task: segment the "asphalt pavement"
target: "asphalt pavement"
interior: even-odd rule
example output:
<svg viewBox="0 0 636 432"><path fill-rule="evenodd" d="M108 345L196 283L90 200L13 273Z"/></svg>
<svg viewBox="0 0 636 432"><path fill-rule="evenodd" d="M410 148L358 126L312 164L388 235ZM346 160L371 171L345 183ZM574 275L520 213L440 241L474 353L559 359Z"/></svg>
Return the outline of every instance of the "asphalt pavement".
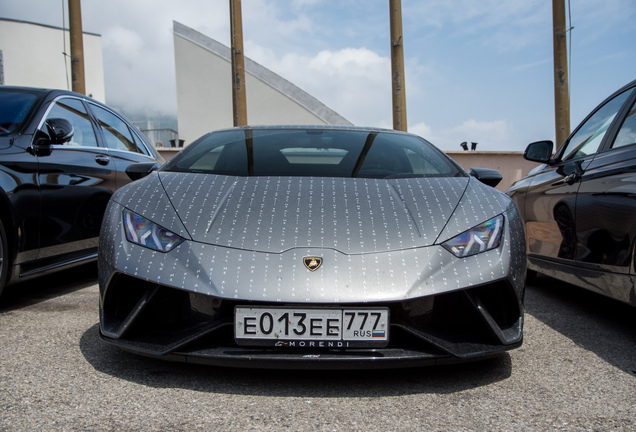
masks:
<svg viewBox="0 0 636 432"><path fill-rule="evenodd" d="M525 338L523 346L498 358L460 365L377 371L284 371L234 369L166 362L133 355L101 342L98 336L98 291L94 264L7 288L0 302L0 431L192 431L196 430L349 431L512 431L636 431L636 309L548 278L538 277L526 294Z"/></svg>

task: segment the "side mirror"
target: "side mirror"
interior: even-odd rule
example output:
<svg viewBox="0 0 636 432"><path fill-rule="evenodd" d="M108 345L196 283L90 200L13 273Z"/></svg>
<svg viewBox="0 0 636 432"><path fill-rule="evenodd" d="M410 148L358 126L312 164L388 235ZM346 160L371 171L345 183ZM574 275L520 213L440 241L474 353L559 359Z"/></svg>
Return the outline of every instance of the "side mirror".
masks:
<svg viewBox="0 0 636 432"><path fill-rule="evenodd" d="M74 134L74 129L72 125L68 120L60 118L52 118L46 120L42 128L41 128L36 132L31 151L38 156L49 156L52 152L51 145L58 144L63 144L71 140Z"/></svg>
<svg viewBox="0 0 636 432"><path fill-rule="evenodd" d="M129 178L133 181L143 178L150 174L152 172L157 170L161 166L155 162L149 162L147 163L140 163L132 164L127 167L125 171Z"/></svg>
<svg viewBox="0 0 636 432"><path fill-rule="evenodd" d="M50 144L63 144L71 140L74 134L74 129L72 125L68 120L60 118L52 118L46 120L45 125L48 131L49 136L50 140Z"/></svg>
<svg viewBox="0 0 636 432"><path fill-rule="evenodd" d="M472 168L469 170L469 174L488 186L495 187L500 183L502 179L502 175L497 171L492 169L482 168Z"/></svg>
<svg viewBox="0 0 636 432"><path fill-rule="evenodd" d="M553 149L553 142L547 140L545 141L540 141L529 144L524 153L523 156L526 160L543 163L547 163L551 160Z"/></svg>

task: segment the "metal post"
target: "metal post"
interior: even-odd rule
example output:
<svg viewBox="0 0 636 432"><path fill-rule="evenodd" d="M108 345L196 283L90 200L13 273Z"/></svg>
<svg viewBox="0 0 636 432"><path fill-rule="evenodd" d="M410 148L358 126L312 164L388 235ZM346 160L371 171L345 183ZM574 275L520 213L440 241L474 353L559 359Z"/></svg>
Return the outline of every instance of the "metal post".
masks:
<svg viewBox="0 0 636 432"><path fill-rule="evenodd" d="M230 0L231 39L232 79L233 113L234 126L242 126L247 125L247 114L246 99L245 78L242 29L241 0Z"/></svg>
<svg viewBox="0 0 636 432"><path fill-rule="evenodd" d="M555 116L556 143L557 147L561 146L570 134L570 108L567 53L567 38L566 25L565 4L565 0L553 0L553 26L554 60Z"/></svg>
<svg viewBox="0 0 636 432"><path fill-rule="evenodd" d="M393 124L395 130L407 131L406 99L405 86L404 63L403 44L402 23L401 0L390 0L390 21L391 43L391 59L392 81Z"/></svg>
<svg viewBox="0 0 636 432"><path fill-rule="evenodd" d="M82 25L81 10L81 0L68 0L70 37L71 57L72 90L78 93L86 94L85 81L85 74Z"/></svg>

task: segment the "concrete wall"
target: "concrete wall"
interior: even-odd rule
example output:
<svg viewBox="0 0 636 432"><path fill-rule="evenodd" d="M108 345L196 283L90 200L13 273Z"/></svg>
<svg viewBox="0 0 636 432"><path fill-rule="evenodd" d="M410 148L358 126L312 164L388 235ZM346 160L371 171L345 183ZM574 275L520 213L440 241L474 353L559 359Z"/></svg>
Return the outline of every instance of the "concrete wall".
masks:
<svg viewBox="0 0 636 432"><path fill-rule="evenodd" d="M59 28L26 22L4 19L0 19L0 48L2 54L4 77L4 85L27 86L70 90L72 85L71 79L70 48L69 32ZM97 100L105 102L105 95L101 35L85 33L83 39L85 63L85 81L87 94ZM64 52L70 55L64 57Z"/></svg>
<svg viewBox="0 0 636 432"><path fill-rule="evenodd" d="M445 153L458 163L463 168L467 171L471 168L488 168L497 170L503 177L502 182L495 188L501 191L507 190L513 183L526 175L539 164L525 160L522 152L457 151L449 151Z"/></svg>
<svg viewBox="0 0 636 432"><path fill-rule="evenodd" d="M471 168L488 168L497 170L503 177L502 182L495 188L501 191L505 191L516 181L528 174L531 169L535 168L539 164L523 159L521 152L492 152L448 151L447 154L467 171ZM179 151L178 149L163 149L159 148L158 151L167 161Z"/></svg>

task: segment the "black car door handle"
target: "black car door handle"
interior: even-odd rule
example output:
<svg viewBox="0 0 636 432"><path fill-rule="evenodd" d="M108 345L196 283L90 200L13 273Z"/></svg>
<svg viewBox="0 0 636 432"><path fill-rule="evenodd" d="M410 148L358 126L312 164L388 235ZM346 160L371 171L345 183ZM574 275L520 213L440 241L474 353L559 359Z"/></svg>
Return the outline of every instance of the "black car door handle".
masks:
<svg viewBox="0 0 636 432"><path fill-rule="evenodd" d="M568 184L569 185L571 185L580 180L581 176L579 173L576 172L569 175L564 178L564 182Z"/></svg>
<svg viewBox="0 0 636 432"><path fill-rule="evenodd" d="M95 160L98 164L103 165L108 165L110 161L110 157L109 157L105 155L97 155L96 157L95 155Z"/></svg>

